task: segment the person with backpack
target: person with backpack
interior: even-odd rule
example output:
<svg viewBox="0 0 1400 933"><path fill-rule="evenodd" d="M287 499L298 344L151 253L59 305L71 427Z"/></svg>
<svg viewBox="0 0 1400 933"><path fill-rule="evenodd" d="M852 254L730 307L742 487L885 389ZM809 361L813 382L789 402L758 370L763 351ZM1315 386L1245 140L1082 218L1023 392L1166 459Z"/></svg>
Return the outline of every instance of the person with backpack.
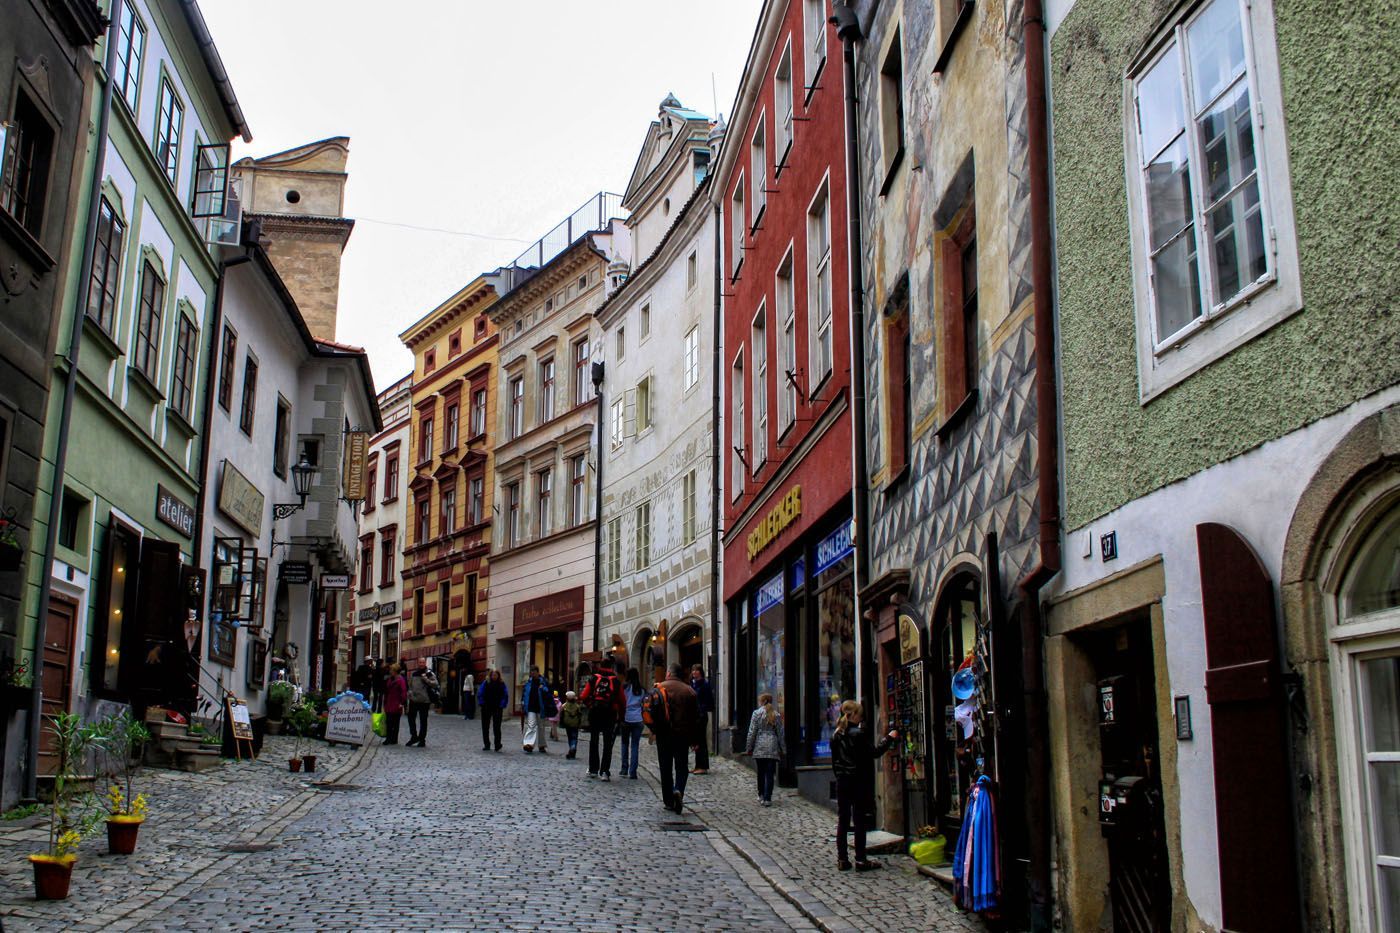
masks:
<svg viewBox="0 0 1400 933"><path fill-rule="evenodd" d="M599 672L592 675L585 684L579 698L588 710L588 724L590 735L589 770L588 777L609 781L616 724L625 711L625 699L616 675L612 658L604 657Z"/></svg>
<svg viewBox="0 0 1400 933"><path fill-rule="evenodd" d="M565 693L565 702L561 705L559 715L559 723L565 728L568 741L569 751L565 757L572 760L576 758L576 753L579 733L584 721L584 710L578 701L576 692L570 690Z"/></svg>
<svg viewBox="0 0 1400 933"><path fill-rule="evenodd" d="M773 704L773 694L765 693L758 697L759 706L752 715L749 725L745 754L753 758L756 766L758 787L758 800L761 806L771 806L773 790L778 764L785 751L785 739L782 719Z"/></svg>
<svg viewBox="0 0 1400 933"><path fill-rule="evenodd" d="M556 714L556 706L550 686L541 675L537 666L531 666L529 678L523 688L522 699L524 722L523 751L530 754L537 748L542 753L547 754L547 737L544 723Z"/></svg>
<svg viewBox="0 0 1400 933"><path fill-rule="evenodd" d="M478 706L481 716L481 723L484 751L490 751L492 733L494 729L495 752L502 751L502 716L509 703L508 688L502 679L499 670L492 670L482 683L478 691Z"/></svg>
<svg viewBox="0 0 1400 933"><path fill-rule="evenodd" d="M624 686L625 710L621 728L621 756L622 776L636 781L639 761L639 746L644 725L642 713L642 706L645 694L641 684L638 670L634 667L627 669Z"/></svg>
<svg viewBox="0 0 1400 933"><path fill-rule="evenodd" d="M436 676L428 667L427 658L420 658L418 667L414 670L409 682L409 716L410 740L406 743L406 747L416 746L425 747L429 708L440 701L441 696Z"/></svg>
<svg viewBox="0 0 1400 933"><path fill-rule="evenodd" d="M837 840L838 870L845 871L851 869L846 836L848 829L855 829L855 870L864 871L881 868L881 864L866 859L866 826L867 810L873 791L871 776L874 760L884 754L898 737L898 732L892 729L875 745L862 725L863 707L859 701L847 700L841 704L841 712L831 740L832 766L836 779L838 814Z"/></svg>
<svg viewBox="0 0 1400 933"><path fill-rule="evenodd" d="M664 806L678 814L682 812L685 788L689 771L689 750L693 746L699 721L698 701L694 690L684 681L684 667L678 663L670 667L667 678L649 693L643 703L643 716L655 735Z"/></svg>

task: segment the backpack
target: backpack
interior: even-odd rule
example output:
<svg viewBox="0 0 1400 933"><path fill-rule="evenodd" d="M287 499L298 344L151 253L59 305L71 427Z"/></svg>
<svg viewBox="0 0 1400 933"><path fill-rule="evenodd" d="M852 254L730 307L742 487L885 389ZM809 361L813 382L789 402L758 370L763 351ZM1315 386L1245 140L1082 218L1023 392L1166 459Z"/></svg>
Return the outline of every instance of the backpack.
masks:
<svg viewBox="0 0 1400 933"><path fill-rule="evenodd" d="M642 718L644 723L654 731L661 729L669 729L670 723L669 706L665 691L661 689L660 685L656 685L645 694L642 701Z"/></svg>
<svg viewBox="0 0 1400 933"><path fill-rule="evenodd" d="M616 676L612 674L596 674L592 682L589 699L590 706L602 708L612 705L617 682Z"/></svg>

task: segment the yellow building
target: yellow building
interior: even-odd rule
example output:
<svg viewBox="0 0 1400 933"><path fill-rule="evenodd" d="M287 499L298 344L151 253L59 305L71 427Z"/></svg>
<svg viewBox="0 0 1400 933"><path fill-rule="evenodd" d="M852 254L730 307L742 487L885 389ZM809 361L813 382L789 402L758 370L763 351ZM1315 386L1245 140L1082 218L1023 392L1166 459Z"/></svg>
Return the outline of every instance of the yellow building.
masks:
<svg viewBox="0 0 1400 933"><path fill-rule="evenodd" d="M403 483L406 493L399 660L414 666L423 657L437 670L450 708L455 706L462 676L469 672L479 679L486 666L486 617L491 539L493 471L492 434L496 384L498 335L486 312L498 298L496 277L480 276L399 335L414 356L407 466Z"/></svg>

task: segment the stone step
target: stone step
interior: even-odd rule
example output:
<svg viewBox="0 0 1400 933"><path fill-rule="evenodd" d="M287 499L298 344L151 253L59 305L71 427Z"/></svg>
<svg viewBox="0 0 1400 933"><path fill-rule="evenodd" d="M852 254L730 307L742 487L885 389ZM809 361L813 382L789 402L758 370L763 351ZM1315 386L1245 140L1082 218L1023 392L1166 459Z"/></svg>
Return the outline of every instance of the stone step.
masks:
<svg viewBox="0 0 1400 933"><path fill-rule="evenodd" d="M190 772L200 772L216 766L220 764L220 750L216 747L203 747L205 748L181 749L175 755L175 770Z"/></svg>

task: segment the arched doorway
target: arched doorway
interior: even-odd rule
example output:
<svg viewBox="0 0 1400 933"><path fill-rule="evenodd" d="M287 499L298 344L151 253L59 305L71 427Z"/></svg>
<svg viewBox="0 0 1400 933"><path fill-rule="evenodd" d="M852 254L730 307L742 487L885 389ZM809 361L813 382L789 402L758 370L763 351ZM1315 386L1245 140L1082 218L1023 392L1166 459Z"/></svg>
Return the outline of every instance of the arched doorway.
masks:
<svg viewBox="0 0 1400 933"><path fill-rule="evenodd" d="M981 577L970 569L958 573L947 582L936 605L931 635L933 706L940 721L932 724L935 798L950 838L961 827L963 803L973 782L983 773L994 775L994 742L987 715L994 707L991 671L991 632L983 609Z"/></svg>
<svg viewBox="0 0 1400 933"><path fill-rule="evenodd" d="M635 635L632 641L631 656L645 687L664 678L664 671L657 661L655 647L656 643L655 632L649 627L642 627Z"/></svg>
<svg viewBox="0 0 1400 933"><path fill-rule="evenodd" d="M702 625L692 620L684 620L679 624L670 640L673 647L673 655L687 673L693 665L698 664L705 668L707 677L711 674L705 662L705 649Z"/></svg>

